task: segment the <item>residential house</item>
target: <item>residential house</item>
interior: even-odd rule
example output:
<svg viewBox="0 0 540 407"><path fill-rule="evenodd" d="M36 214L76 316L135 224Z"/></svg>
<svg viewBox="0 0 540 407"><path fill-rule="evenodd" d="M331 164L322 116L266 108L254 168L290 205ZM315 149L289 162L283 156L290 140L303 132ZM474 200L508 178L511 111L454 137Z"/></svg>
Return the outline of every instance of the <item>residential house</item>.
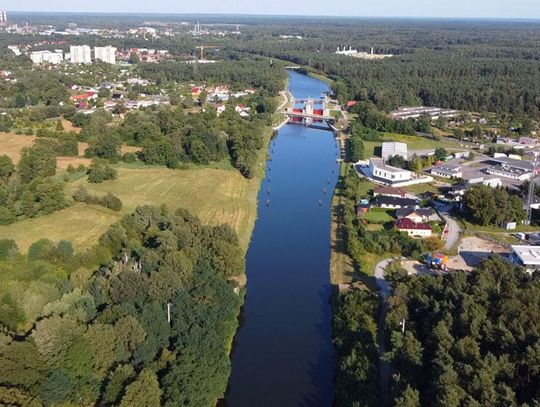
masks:
<svg viewBox="0 0 540 407"><path fill-rule="evenodd" d="M441 165L434 167L430 169L431 174L437 176L449 179L462 178L463 175L461 166L457 165Z"/></svg>
<svg viewBox="0 0 540 407"><path fill-rule="evenodd" d="M401 232L405 232L411 237L428 238L432 236L432 229L430 225L425 223L416 223L410 219L406 218L402 218L404 219L399 219L396 223L396 228Z"/></svg>
<svg viewBox="0 0 540 407"><path fill-rule="evenodd" d="M432 220L436 217L432 208L401 208L396 210L396 217L398 220L403 219L409 219L416 223L420 223L427 222Z"/></svg>
<svg viewBox="0 0 540 407"><path fill-rule="evenodd" d="M70 97L70 100L77 102L92 100L97 100L98 98L98 94L95 92L91 91L84 94L74 95Z"/></svg>
<svg viewBox="0 0 540 407"><path fill-rule="evenodd" d="M227 107L223 104L220 104L216 105L216 111L218 115L221 115L224 111L225 113L226 108Z"/></svg>
<svg viewBox="0 0 540 407"><path fill-rule="evenodd" d="M377 207L388 209L413 208L418 208L418 201L413 199L402 198L398 198L386 196L378 196L373 199L372 203Z"/></svg>
<svg viewBox="0 0 540 407"><path fill-rule="evenodd" d="M400 188L388 187L379 187L374 189L373 194L374 197L381 196L386 196L398 198L405 198L407 193L406 192L406 191Z"/></svg>

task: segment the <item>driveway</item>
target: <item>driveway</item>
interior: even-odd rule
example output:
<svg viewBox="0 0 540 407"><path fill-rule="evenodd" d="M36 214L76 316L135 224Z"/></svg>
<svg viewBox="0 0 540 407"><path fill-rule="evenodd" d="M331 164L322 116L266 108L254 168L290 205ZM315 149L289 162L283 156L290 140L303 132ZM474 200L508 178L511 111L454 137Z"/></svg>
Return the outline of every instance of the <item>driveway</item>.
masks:
<svg viewBox="0 0 540 407"><path fill-rule="evenodd" d="M385 270L388 265L392 263L396 259L392 258L383 260L376 265L374 274L376 279L376 283L383 300L386 300L390 296L391 292L391 288L385 278Z"/></svg>
<svg viewBox="0 0 540 407"><path fill-rule="evenodd" d="M451 205L437 204L439 205L434 205L436 209L443 218L447 224L447 232L445 236L443 236L443 240L445 240L445 250L451 250L458 242L460 238L461 229L458 224L449 214L450 208L451 210Z"/></svg>

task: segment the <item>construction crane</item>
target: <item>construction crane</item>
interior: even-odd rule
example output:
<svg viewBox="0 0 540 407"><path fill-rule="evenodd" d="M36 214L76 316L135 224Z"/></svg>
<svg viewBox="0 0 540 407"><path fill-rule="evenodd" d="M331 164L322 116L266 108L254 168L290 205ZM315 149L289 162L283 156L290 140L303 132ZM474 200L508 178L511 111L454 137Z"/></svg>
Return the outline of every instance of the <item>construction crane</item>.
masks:
<svg viewBox="0 0 540 407"><path fill-rule="evenodd" d="M199 45L201 46L196 46L197 49L200 50L199 60L204 60L204 50L207 49L216 49L220 47L209 45Z"/></svg>
<svg viewBox="0 0 540 407"><path fill-rule="evenodd" d="M535 154L534 158L532 162L533 166L533 172L529 181L529 188L527 196L526 213L527 217L526 218L526 225L531 225L532 219L532 206L533 206L536 194L535 195L536 189L536 179L540 169L540 155Z"/></svg>

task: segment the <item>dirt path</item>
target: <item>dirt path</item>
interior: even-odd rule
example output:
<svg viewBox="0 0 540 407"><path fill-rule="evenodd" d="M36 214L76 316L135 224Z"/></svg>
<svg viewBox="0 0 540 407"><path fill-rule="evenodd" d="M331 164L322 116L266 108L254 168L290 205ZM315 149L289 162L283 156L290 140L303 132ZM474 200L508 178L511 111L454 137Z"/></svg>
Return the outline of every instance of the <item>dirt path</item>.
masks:
<svg viewBox="0 0 540 407"><path fill-rule="evenodd" d="M383 360L383 356L386 351L386 341L385 320L388 308L387 298L391 295L391 288L385 278L385 268L395 259L389 258L378 263L375 269L375 275L377 286L380 292L381 302L379 309L377 333L377 339L379 351L379 381L380 403L380 407L388 407L390 404L390 391L391 369L391 364Z"/></svg>

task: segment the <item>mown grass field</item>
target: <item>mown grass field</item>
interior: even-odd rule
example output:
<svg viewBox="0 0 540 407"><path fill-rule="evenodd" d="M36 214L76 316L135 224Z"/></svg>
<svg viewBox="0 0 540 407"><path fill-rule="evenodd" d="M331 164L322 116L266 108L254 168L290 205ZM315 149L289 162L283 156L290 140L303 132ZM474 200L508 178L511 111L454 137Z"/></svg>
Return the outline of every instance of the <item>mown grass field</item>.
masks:
<svg viewBox="0 0 540 407"><path fill-rule="evenodd" d="M390 210L379 208L373 208L368 211L364 216L364 220L369 223L378 224L383 224L394 221L396 219L392 216L395 212L395 210Z"/></svg>
<svg viewBox="0 0 540 407"><path fill-rule="evenodd" d="M22 149L26 147L30 147L34 144L36 137L32 136L19 135L9 132L11 133L0 133L0 155L7 155L15 164L19 161Z"/></svg>
<svg viewBox="0 0 540 407"><path fill-rule="evenodd" d="M226 223L232 226L238 234L242 246L246 251L257 216L257 196L261 180L264 176L267 152L264 148L259 151L257 174L253 179L247 180L227 161L212 164L206 167L187 165L178 170L172 170L162 167L149 167L142 164L136 165L117 164L118 179L100 184L89 184L85 177L78 177L66 185L66 194L70 197L80 184L84 186L93 194L103 195L110 191L122 200L123 207L120 213L97 206L82 204L75 204L64 210L45 216L34 219L25 220L6 226L0 226L0 238L14 239L22 250L26 250L34 242L42 238L47 238L53 241L66 240L72 241L78 250L85 249L96 243L109 226L140 205L165 205L172 210L183 207L199 217L203 223L216 225ZM268 128L265 137L265 146L269 142L272 132ZM71 160L82 160L82 158L71 158Z"/></svg>
<svg viewBox="0 0 540 407"><path fill-rule="evenodd" d="M118 170L118 179L100 184L88 184L85 177L68 184L65 191L69 196L79 185L83 185L92 193L102 196L111 191L123 201L123 210L119 213L96 206L77 204L53 214L0 227L0 237L15 239L21 249L26 250L32 242L44 237L57 241L62 239L72 241L78 249L84 249L97 242L98 237L107 230L110 225L140 205L165 205L172 210L183 207L200 217L204 223L213 224L227 223L237 231L243 248L247 248L256 217L256 199L259 183L258 179L247 180L236 171L205 168L201 169L173 170L158 167L138 168L131 168L120 166Z"/></svg>
<svg viewBox="0 0 540 407"><path fill-rule="evenodd" d="M414 151L431 150L440 147L452 150L454 148L459 148L458 144L450 142L447 140L433 140L426 137L405 135L392 133L385 133L385 141L394 141L407 143L408 149L410 151ZM364 141L365 152L364 153L364 160L379 154L383 142Z"/></svg>
<svg viewBox="0 0 540 407"><path fill-rule="evenodd" d="M23 148L33 146L37 138L36 136L20 135L10 132L8 133L0 133L0 155L7 155L16 165L21 158L21 152ZM84 152L88 147L88 143L82 142L78 142L78 151L79 157L57 157L57 167L60 169L66 169L69 164L76 166L82 164L87 166L91 163L89 159L84 158ZM121 154L130 153L136 153L142 149L139 147L128 146L124 145L121 148Z"/></svg>

